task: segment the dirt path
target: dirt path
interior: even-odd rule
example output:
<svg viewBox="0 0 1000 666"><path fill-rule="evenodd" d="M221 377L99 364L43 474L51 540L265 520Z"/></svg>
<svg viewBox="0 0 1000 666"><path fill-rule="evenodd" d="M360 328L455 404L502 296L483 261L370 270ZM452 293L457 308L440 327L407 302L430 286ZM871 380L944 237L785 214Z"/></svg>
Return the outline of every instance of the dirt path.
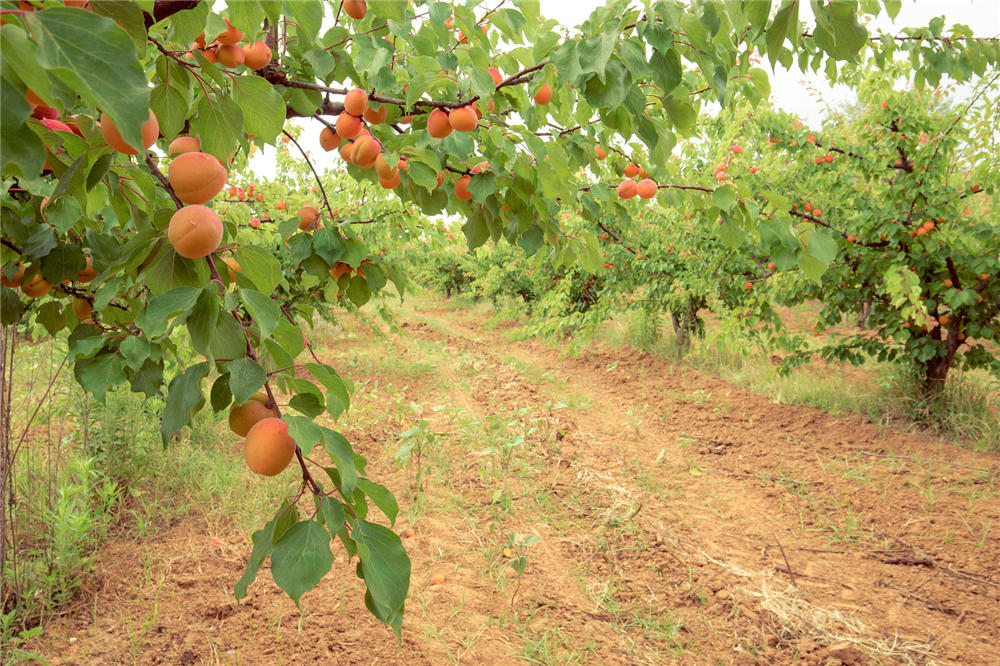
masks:
<svg viewBox="0 0 1000 666"><path fill-rule="evenodd" d="M360 599L361 589L341 552L322 588L304 596L302 614L262 575L241 607L230 592L248 553L245 534L211 533L196 516L148 543L114 543L101 557L96 594L88 610L52 624L37 648L54 663L410 663L934 663L989 664L1000 651L1000 458L802 408L779 405L694 371L634 351L595 349L570 358L539 342L510 341L499 331L487 330L481 313L418 304L403 324L404 334L377 338L356 322L326 335L327 357L360 383L346 433L369 460L369 475L390 485L404 509L396 528L413 527L417 535L406 541L414 566L402 644L368 618ZM421 491L414 493L415 451L402 467L392 461L402 442L422 442ZM508 563L521 552L528 558L522 578ZM444 584L432 585L431 575L444 574Z"/></svg>

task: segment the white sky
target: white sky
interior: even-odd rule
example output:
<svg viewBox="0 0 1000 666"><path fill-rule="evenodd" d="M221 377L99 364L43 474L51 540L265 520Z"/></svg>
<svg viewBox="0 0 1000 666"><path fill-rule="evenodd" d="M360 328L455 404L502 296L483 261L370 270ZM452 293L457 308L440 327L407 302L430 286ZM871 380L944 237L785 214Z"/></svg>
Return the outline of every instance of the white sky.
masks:
<svg viewBox="0 0 1000 666"><path fill-rule="evenodd" d="M884 15L867 27L870 32L898 32L901 27L927 26L931 18L945 16L945 25L962 24L970 26L978 37L1000 37L1000 0L903 0L902 7L894 22ZM807 125L820 126L824 109L853 100L853 93L848 87L841 85L831 87L822 74L804 74L796 70L788 71L780 68L771 74L772 104L802 118ZM596 0L542 0L542 15L558 20L561 24L572 27L580 24L598 7L606 3ZM340 159L336 152L324 153L318 144L318 136L321 126L316 121L299 120L290 122L307 128L300 142L320 171L331 166ZM251 160L250 167L256 174L272 176L276 173L273 147L268 146ZM800 20L811 26L813 13L809 2L803 0L800 4ZM770 64L764 57L762 65L770 74ZM780 4L779 0L772 0L772 13ZM967 91L960 88L957 93L960 97Z"/></svg>

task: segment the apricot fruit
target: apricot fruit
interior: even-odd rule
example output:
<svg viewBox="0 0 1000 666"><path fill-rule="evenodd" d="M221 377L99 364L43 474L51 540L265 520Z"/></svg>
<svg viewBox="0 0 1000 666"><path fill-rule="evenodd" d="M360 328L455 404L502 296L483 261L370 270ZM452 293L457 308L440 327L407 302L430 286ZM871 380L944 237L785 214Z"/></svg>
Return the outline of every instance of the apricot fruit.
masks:
<svg viewBox="0 0 1000 666"><path fill-rule="evenodd" d="M168 176L171 186L179 200L187 204L201 204L210 200L218 194L223 188L228 175L226 170L218 159L212 155L201 152L186 152L173 159L168 170Z"/></svg>
<svg viewBox="0 0 1000 666"><path fill-rule="evenodd" d="M637 194L637 184L632 180L624 180L617 188L617 194L622 199L631 199Z"/></svg>
<svg viewBox="0 0 1000 666"><path fill-rule="evenodd" d="M239 436L246 437L251 428L260 421L266 418L278 418L277 411L266 406L267 396L264 392L259 392L244 403L232 406L229 413L229 425L231 430Z"/></svg>
<svg viewBox="0 0 1000 666"><path fill-rule="evenodd" d="M267 66L272 61L272 52L265 42L259 41L255 41L249 46L243 46L244 60L244 64L252 70L257 71Z"/></svg>
<svg viewBox="0 0 1000 666"><path fill-rule="evenodd" d="M223 225L217 214L211 209L202 205L189 205L180 209L172 216L168 226L168 239L175 250L180 256L191 259L205 257L212 253L220 244L223 234Z"/></svg>
<svg viewBox="0 0 1000 666"><path fill-rule="evenodd" d="M474 108L470 105L452 109L448 116L449 123L451 128L457 131L464 132L469 132L477 128L478 122L478 117Z"/></svg>
<svg viewBox="0 0 1000 666"><path fill-rule="evenodd" d="M228 20L224 19L228 29L216 37L216 41L223 45L236 45L244 36L243 32L231 25Z"/></svg>
<svg viewBox="0 0 1000 666"><path fill-rule="evenodd" d="M216 57L218 62L223 65L230 68L234 68L244 64L245 60L245 56L242 47L237 44L224 44L219 46L216 52Z"/></svg>
<svg viewBox="0 0 1000 666"><path fill-rule="evenodd" d="M353 153L354 149L354 142L348 141L344 141L339 148L339 152L342 158L343 159L348 162L352 162Z"/></svg>
<svg viewBox="0 0 1000 666"><path fill-rule="evenodd" d="M86 267L77 273L76 281L83 283L88 283L92 281L96 278L96 272L92 265L92 261L89 255L86 259Z"/></svg>
<svg viewBox="0 0 1000 666"><path fill-rule="evenodd" d="M501 72L495 67L490 67L488 70L491 77L496 85L498 85L502 82L503 78Z"/></svg>
<svg viewBox="0 0 1000 666"><path fill-rule="evenodd" d="M137 149L125 142L113 121L106 113L102 113L100 121L100 131L106 143L119 152L130 155L135 155L139 153ZM144 151L151 147L159 136L159 126L155 114L150 109L147 121L142 124L141 129L142 142Z"/></svg>
<svg viewBox="0 0 1000 666"><path fill-rule="evenodd" d="M49 282L45 280L41 273L37 273L31 280L20 285L21 290L26 296L34 298L43 296L51 290L52 286Z"/></svg>
<svg viewBox="0 0 1000 666"><path fill-rule="evenodd" d="M259 218L250 218L252 219L248 222L250 227L255 229L260 227L261 222Z"/></svg>
<svg viewBox="0 0 1000 666"><path fill-rule="evenodd" d="M381 186L385 189L393 189L398 186L401 182L401 177L397 170L395 174L389 178L385 178L379 177L379 182Z"/></svg>
<svg viewBox="0 0 1000 666"><path fill-rule="evenodd" d="M364 168L369 168L373 167L381 151L381 145L378 140L370 136L362 136L355 142L352 157L353 162L358 166Z"/></svg>
<svg viewBox="0 0 1000 666"><path fill-rule="evenodd" d="M266 476L275 476L287 467L295 454L296 442L288 433L288 425L279 418L269 417L258 421L247 431L244 453L246 462L253 472Z"/></svg>
<svg viewBox="0 0 1000 666"><path fill-rule="evenodd" d="M336 124L336 133L343 139L352 139L358 136L362 129L362 122L360 117L344 112L339 115Z"/></svg>
<svg viewBox="0 0 1000 666"><path fill-rule="evenodd" d="M641 198L650 199L656 195L658 188L656 183L651 179L647 178L640 181L636 186L636 192Z"/></svg>
<svg viewBox="0 0 1000 666"><path fill-rule="evenodd" d="M368 106L368 95L366 91L360 88L354 88L345 95L343 103L345 111L354 116L361 117Z"/></svg>
<svg viewBox="0 0 1000 666"><path fill-rule="evenodd" d="M9 288L16 288L20 285L25 273L25 266L22 264L17 264L18 272L12 277L8 279L4 274L0 279L3 285Z"/></svg>
<svg viewBox="0 0 1000 666"><path fill-rule="evenodd" d="M427 126L427 131L432 137L442 139L448 136L453 130L449 120L448 114L440 108L436 108L428 115Z"/></svg>
<svg viewBox="0 0 1000 666"><path fill-rule="evenodd" d="M352 270L351 266L345 262L337 261L333 267L329 269L330 274L334 279L338 279L345 274L349 274Z"/></svg>
<svg viewBox="0 0 1000 666"><path fill-rule="evenodd" d="M598 144L595 149L596 156L597 160L604 160L607 156L606 151Z"/></svg>
<svg viewBox="0 0 1000 666"><path fill-rule="evenodd" d="M471 200L472 196L468 190L468 186L471 181L471 175L464 175L458 179L454 187L454 192L457 198L460 200L466 201Z"/></svg>
<svg viewBox="0 0 1000 666"><path fill-rule="evenodd" d="M76 317L81 320L86 319L92 314L93 309L91 304L88 300L78 297L74 297L72 304L72 309Z"/></svg>
<svg viewBox="0 0 1000 666"><path fill-rule="evenodd" d="M297 211L297 215L300 219L299 228L302 230L306 230L312 227L318 218L319 212L315 207L307 205L302 207Z"/></svg>
<svg viewBox="0 0 1000 666"><path fill-rule="evenodd" d="M624 174L626 178L634 178L639 172L639 167L634 164L630 163L625 166L624 170Z"/></svg>
<svg viewBox="0 0 1000 666"><path fill-rule="evenodd" d="M342 6L345 13L352 18L358 20L362 20L365 16L367 12L367 5L365 0L343 0Z"/></svg>
<svg viewBox="0 0 1000 666"><path fill-rule="evenodd" d="M399 166L390 167L382 154L379 154L375 161L374 168L379 178L388 180L391 179L398 174Z"/></svg>
<svg viewBox="0 0 1000 666"><path fill-rule="evenodd" d="M539 105L547 105L551 101L552 95L552 91L550 86L547 82L538 90L534 96L535 103Z"/></svg>
<svg viewBox="0 0 1000 666"><path fill-rule="evenodd" d="M386 119L389 107L383 106L377 109L369 104L362 114L364 118L370 125L376 125L384 123Z"/></svg>
<svg viewBox="0 0 1000 666"><path fill-rule="evenodd" d="M279 201L276 205L277 210L285 210L287 203L283 201Z"/></svg>
<svg viewBox="0 0 1000 666"><path fill-rule="evenodd" d="M170 155L194 152L200 152L200 141L198 138L189 136L181 136L174 139L169 145L168 150Z"/></svg>
<svg viewBox="0 0 1000 666"><path fill-rule="evenodd" d="M319 140L321 147L326 151L331 151L335 149L340 145L342 138L335 131L328 127L326 127L320 132Z"/></svg>

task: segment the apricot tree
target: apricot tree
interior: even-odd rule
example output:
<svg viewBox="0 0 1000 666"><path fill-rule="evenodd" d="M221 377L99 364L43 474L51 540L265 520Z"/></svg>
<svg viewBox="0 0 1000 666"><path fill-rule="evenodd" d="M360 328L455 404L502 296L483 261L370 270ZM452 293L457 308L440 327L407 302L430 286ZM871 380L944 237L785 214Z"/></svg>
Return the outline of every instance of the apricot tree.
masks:
<svg viewBox="0 0 1000 666"><path fill-rule="evenodd" d="M797 0L784 0L772 13L771 2L615 3L598 9L572 34L541 15L537 0L488 7L383 0L328 2L241 0L221 11L200 0L91 1L84 9L53 0L4 2L0 74L3 253L2 321L6 327L26 318L67 339L75 377L100 401L112 385L166 398L160 434L166 443L208 405L216 412L245 403L262 389L273 413L248 427L246 453L252 470L278 474L291 459L299 475L298 492L255 534L246 573L235 585L241 599L267 556L275 582L297 602L332 569L331 541L339 539L367 586L366 605L377 618L400 632L410 566L398 535L369 516L371 502L393 523L399 507L388 489L365 476L366 462L324 418L334 420L350 405L350 384L317 357L304 331L323 298L359 307L384 291L392 270L351 228L352 217L333 208L324 182L274 206L273 223L246 212L261 201L247 183L222 204L218 195L256 148L298 143L283 127L289 117L312 118L323 147L339 151L350 176L427 215L445 212L464 218L463 232L470 247L504 239L532 254L548 243L557 262L601 269L598 233L563 229L558 214L564 207L592 220L626 214L612 184L597 177L602 152L639 140L648 159L648 174L634 188L643 198L678 188L664 177L677 137L690 136L703 103L767 98L769 78L755 56L836 74L846 60L912 57L920 77L933 82L943 71L964 80L998 63L998 46L960 27L945 36L940 25L893 35L871 35L860 20L883 9L875 2L814 1L815 25L800 23ZM763 224L751 187L718 172L694 205L706 207L705 219L726 215L735 229ZM832 258L810 243L801 254L824 269ZM330 461L314 466L305 459L319 445ZM232 289L218 271L221 258L230 258Z"/></svg>

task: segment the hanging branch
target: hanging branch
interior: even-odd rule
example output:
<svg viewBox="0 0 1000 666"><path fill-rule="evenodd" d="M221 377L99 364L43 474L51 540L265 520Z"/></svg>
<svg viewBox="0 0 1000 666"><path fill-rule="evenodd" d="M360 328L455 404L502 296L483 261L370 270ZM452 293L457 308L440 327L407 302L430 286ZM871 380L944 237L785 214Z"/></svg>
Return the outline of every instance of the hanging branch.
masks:
<svg viewBox="0 0 1000 666"><path fill-rule="evenodd" d="M307 164L308 164L314 176L323 198L323 199L326 208L332 222L336 217L326 195L325 189L319 175L304 149L300 145L295 138L289 132L282 130L283 134L289 138L292 143L298 148Z"/></svg>

